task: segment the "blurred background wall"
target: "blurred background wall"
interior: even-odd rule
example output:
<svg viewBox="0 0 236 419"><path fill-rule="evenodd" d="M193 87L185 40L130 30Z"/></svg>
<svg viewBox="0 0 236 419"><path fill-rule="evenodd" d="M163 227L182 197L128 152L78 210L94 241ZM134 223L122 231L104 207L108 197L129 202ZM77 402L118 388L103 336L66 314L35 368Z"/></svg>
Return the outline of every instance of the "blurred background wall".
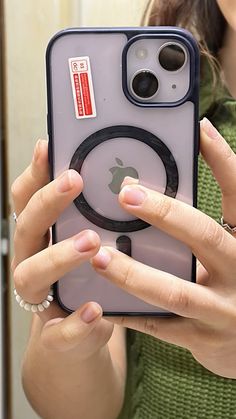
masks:
<svg viewBox="0 0 236 419"><path fill-rule="evenodd" d="M147 2L146 0L41 0L34 1L29 0L5 0L6 58L7 122L8 159L9 177L9 186L30 162L33 148L37 138L47 138L46 127L46 101L45 78L45 51L48 41L53 34L62 28L76 26L130 26L139 25L142 13ZM26 400L21 387L20 370L21 361L27 339L30 323L30 315L19 308L12 297L9 302L11 314L11 349L12 369L11 373L12 385L12 419L33 419L37 418ZM11 220L11 238L14 227Z"/></svg>

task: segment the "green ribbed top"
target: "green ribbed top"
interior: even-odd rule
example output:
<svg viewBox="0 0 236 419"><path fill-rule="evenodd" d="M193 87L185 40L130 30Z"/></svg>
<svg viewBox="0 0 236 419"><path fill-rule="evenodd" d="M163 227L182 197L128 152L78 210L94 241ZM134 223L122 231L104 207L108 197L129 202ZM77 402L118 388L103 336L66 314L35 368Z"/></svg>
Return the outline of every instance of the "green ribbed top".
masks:
<svg viewBox="0 0 236 419"><path fill-rule="evenodd" d="M127 331L127 346L128 368L125 403L119 419L231 419L236 418L236 380L222 378L210 372L196 362L189 351L173 345L163 342L148 335L130 330ZM236 151L236 102L226 92L219 88L214 102L209 72L204 75L201 85L200 113L207 116L219 130L234 150ZM198 208L218 221L221 213L221 196L219 188L212 176L210 170L200 157L199 162L198 200Z"/></svg>

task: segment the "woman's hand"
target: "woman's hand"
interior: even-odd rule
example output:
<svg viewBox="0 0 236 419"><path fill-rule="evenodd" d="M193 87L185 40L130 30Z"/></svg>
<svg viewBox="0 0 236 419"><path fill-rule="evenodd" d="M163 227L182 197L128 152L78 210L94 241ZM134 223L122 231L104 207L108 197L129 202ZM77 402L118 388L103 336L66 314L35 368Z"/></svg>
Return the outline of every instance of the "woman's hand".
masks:
<svg viewBox="0 0 236 419"><path fill-rule="evenodd" d="M18 219L16 225L14 241L15 255L11 265L14 275L15 288L21 297L26 301L37 305L44 300L49 292L50 286L66 273L87 261L98 252L100 245L100 239L94 231L83 231L62 242L49 246L49 229L56 221L58 217L73 201L82 191L83 183L79 174L73 170L66 171L57 179L49 183L48 152L47 142L40 139L36 146L31 164L22 175L17 178L12 187L14 206ZM102 318L102 308L94 302L87 303L69 316L54 302L49 308L38 314L42 323L40 341L45 348L56 351L75 351L77 359L91 356L109 340L113 330L113 325Z"/></svg>
<svg viewBox="0 0 236 419"><path fill-rule="evenodd" d="M111 248L101 248L98 254L91 260L96 271L126 291L149 303L163 308L178 315L172 318L136 317L109 318L113 322L149 334L160 339L189 349L197 361L212 372L225 377L236 378L236 240L215 221L198 210L184 203L148 189L132 182L128 186L126 181L119 195L120 203L125 210L134 215L157 227L188 245L199 261L197 272L197 283L185 281L172 275L144 265ZM201 124L201 151L206 161L209 165L222 190L222 205L224 218L229 225L236 225L236 157L225 141L215 129L208 120L204 119Z"/></svg>

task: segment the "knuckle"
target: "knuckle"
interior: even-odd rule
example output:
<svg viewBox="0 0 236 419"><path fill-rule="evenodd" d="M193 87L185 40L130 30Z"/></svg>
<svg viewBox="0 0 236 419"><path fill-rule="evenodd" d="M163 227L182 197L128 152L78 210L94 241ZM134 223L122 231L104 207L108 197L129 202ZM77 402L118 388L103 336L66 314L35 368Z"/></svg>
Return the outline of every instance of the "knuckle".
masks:
<svg viewBox="0 0 236 419"><path fill-rule="evenodd" d="M47 201L45 192L43 188L37 191L35 195L35 199L37 200L37 203L43 210L46 206L47 208Z"/></svg>
<svg viewBox="0 0 236 419"><path fill-rule="evenodd" d="M179 307L180 306L184 313L191 313L192 306L189 295L187 293L184 287L184 285L183 285L179 288L178 299L177 298Z"/></svg>
<svg viewBox="0 0 236 419"><path fill-rule="evenodd" d="M134 265L131 260L130 262L125 270L125 271L122 277L122 287L126 289L127 288L131 288L132 286L133 279L135 278L136 272L135 274L135 269Z"/></svg>
<svg viewBox="0 0 236 419"><path fill-rule="evenodd" d="M37 165L35 164L35 160L33 159L29 167L29 169L32 179L38 181L38 179L40 175L40 171L38 170L37 169Z"/></svg>
<svg viewBox="0 0 236 419"><path fill-rule="evenodd" d="M66 344L70 344L77 340L78 338L78 334L76 333L75 332L72 327L69 326L71 325L64 324L60 331L60 335L62 342Z"/></svg>
<svg viewBox="0 0 236 419"><path fill-rule="evenodd" d="M224 239L225 235L225 233L224 229L219 226L214 220L209 220L205 226L205 227L202 233L202 239L204 243L207 247L219 247L222 243Z"/></svg>
<svg viewBox="0 0 236 419"><path fill-rule="evenodd" d="M55 334L55 331L54 331L52 326L49 326L50 320L44 326L42 330L42 332L40 336L40 342L45 349L50 350L57 350L57 342Z"/></svg>
<svg viewBox="0 0 236 419"><path fill-rule="evenodd" d="M146 317L144 323L144 333L145 333L152 336L156 336L157 334L157 325L156 320L150 317Z"/></svg>
<svg viewBox="0 0 236 419"><path fill-rule="evenodd" d="M13 276L15 287L16 289L20 294L25 292L24 291L28 288L27 279L27 275L26 277L23 267L22 269L22 264L19 264L15 269Z"/></svg>
<svg viewBox="0 0 236 419"><path fill-rule="evenodd" d="M166 218L170 213L172 209L172 201L168 198L164 196L162 196L161 199L156 200L154 204L154 216L157 217L163 221L166 219Z"/></svg>
<svg viewBox="0 0 236 419"><path fill-rule="evenodd" d="M177 299L176 290L172 290L174 289L172 287L167 296L167 306L169 310L174 312L177 305Z"/></svg>
<svg viewBox="0 0 236 419"><path fill-rule="evenodd" d="M55 344L53 341L54 345L53 346L52 341L50 334L49 336L48 332L47 334L44 329L43 330L40 337L40 342L45 349L49 350L53 348L54 349Z"/></svg>
<svg viewBox="0 0 236 419"><path fill-rule="evenodd" d="M126 327L127 323L127 317L123 316L119 316L118 323L119 321L119 326Z"/></svg>
<svg viewBox="0 0 236 419"><path fill-rule="evenodd" d="M18 200L20 198L22 190L20 177L18 177L18 179L17 177L11 186L11 194L13 198L14 201Z"/></svg>
<svg viewBox="0 0 236 419"><path fill-rule="evenodd" d="M178 310L179 312L179 308L186 316L186 313L190 312L191 314L191 304L189 296L186 291L185 287L185 283L181 284L180 283L177 285L173 285L173 287L171 287L171 290L168 295L167 300L167 305L169 309L169 310L175 312L177 308Z"/></svg>
<svg viewBox="0 0 236 419"><path fill-rule="evenodd" d="M50 265L53 270L57 270L60 266L60 258L58 258L55 251L53 246L49 246L48 249L48 260Z"/></svg>

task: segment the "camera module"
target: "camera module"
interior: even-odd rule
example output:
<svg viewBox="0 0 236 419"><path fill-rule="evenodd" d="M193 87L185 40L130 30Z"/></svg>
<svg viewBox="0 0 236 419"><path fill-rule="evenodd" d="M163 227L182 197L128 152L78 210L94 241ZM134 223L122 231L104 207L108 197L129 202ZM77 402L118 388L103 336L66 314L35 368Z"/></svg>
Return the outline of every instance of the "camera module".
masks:
<svg viewBox="0 0 236 419"><path fill-rule="evenodd" d="M178 71L182 68L183 68L186 62L186 53L184 48L178 44L174 43L167 43L169 44L164 44L159 52L158 58L160 64L162 68L168 71Z"/></svg>
<svg viewBox="0 0 236 419"><path fill-rule="evenodd" d="M134 94L139 98L147 100L153 98L156 94L158 90L159 86L159 83L157 77L152 71L145 69L143 69L134 74L133 78L131 80L131 89Z"/></svg>

